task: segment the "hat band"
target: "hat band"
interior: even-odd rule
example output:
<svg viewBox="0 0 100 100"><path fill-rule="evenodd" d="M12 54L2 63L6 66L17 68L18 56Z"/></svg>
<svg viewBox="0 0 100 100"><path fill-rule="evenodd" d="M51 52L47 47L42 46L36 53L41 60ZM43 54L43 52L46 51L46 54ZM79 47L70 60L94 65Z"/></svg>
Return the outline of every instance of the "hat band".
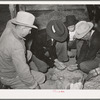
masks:
<svg viewBox="0 0 100 100"><path fill-rule="evenodd" d="M32 26L31 24L24 23L17 21L15 22L22 24L20 25Z"/></svg>
<svg viewBox="0 0 100 100"><path fill-rule="evenodd" d="M54 27L54 25L52 25L52 30L54 34L56 31Z"/></svg>

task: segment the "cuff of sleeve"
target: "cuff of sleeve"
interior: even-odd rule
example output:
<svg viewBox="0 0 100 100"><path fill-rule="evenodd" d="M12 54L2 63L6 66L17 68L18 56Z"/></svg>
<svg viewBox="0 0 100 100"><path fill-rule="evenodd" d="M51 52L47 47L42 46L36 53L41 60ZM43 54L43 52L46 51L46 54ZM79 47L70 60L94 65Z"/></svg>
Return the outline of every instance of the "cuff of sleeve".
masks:
<svg viewBox="0 0 100 100"><path fill-rule="evenodd" d="M31 89L35 89L37 85L37 83L36 81L34 85L29 87Z"/></svg>

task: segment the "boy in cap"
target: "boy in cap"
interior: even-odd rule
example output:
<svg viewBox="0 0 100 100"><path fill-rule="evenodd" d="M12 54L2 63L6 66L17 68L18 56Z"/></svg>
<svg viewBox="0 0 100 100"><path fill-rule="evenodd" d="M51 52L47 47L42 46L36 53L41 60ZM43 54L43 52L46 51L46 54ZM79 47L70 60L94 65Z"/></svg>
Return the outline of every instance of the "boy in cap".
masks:
<svg viewBox="0 0 100 100"><path fill-rule="evenodd" d="M98 66L99 68L100 58L100 32L99 32L96 30L91 29L93 28L93 23L84 21L81 21L77 23L76 26L76 30L75 37L78 39L82 39L84 40L83 44L81 48L79 57L77 58L77 62L76 62L79 69L88 74L88 73L91 74L93 75L91 76L97 75L100 73L100 72L97 72L100 70L95 70ZM88 75L90 76L92 75ZM89 77L88 78L89 80Z"/></svg>
<svg viewBox="0 0 100 100"><path fill-rule="evenodd" d="M69 15L67 16L66 17L66 22L64 22L65 26L68 28L69 34L69 41L71 42L75 39L73 37L75 33L75 26L78 21L74 15ZM69 44L71 44L70 42Z"/></svg>
<svg viewBox="0 0 100 100"><path fill-rule="evenodd" d="M71 50L74 49L76 49L76 42L75 37L74 39L76 25L78 21L74 15L69 15L67 16L66 17L66 21L64 23L67 28L69 32L69 36L68 47L68 53L69 57L71 57L75 56Z"/></svg>
<svg viewBox="0 0 100 100"><path fill-rule="evenodd" d="M24 40L26 39L24 37L30 33L32 28L38 28L34 25L35 17L35 16L30 13L22 11L19 11L17 14L16 18L13 19L9 21L8 22L4 31L0 39L0 79L3 84L6 85L10 86L11 88L18 89L34 89L39 88L39 84L42 84L45 80L45 75L43 73L37 72L33 70L30 70L29 65L27 63L31 58L32 54L31 51L26 51Z"/></svg>
<svg viewBox="0 0 100 100"><path fill-rule="evenodd" d="M64 24L59 20L51 20L47 25L47 27L45 29L39 30L34 39L35 39L33 43L32 42L31 50L33 54L33 60L36 65L37 66L39 71L46 73L50 67L51 67L51 68L55 66L59 69L61 70L65 68L65 66L63 62L66 61L68 61L67 50L67 46L66 42L67 44L66 40L68 36L68 31Z"/></svg>

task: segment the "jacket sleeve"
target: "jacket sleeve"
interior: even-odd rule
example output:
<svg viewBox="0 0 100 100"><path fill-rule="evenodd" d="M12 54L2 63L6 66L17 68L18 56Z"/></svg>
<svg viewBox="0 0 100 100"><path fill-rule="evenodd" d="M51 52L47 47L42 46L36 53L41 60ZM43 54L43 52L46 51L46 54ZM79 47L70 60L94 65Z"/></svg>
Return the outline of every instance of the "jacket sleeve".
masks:
<svg viewBox="0 0 100 100"><path fill-rule="evenodd" d="M37 86L37 82L35 81L34 76L33 77L30 71L29 67L26 62L25 53L23 48L17 48L19 49L15 49L12 53L12 60L14 64L16 70L21 80L27 87L31 88L35 88Z"/></svg>
<svg viewBox="0 0 100 100"><path fill-rule="evenodd" d="M54 65L54 61L45 55L46 50L47 51L45 47L44 48L42 44L41 43L43 42L39 41L35 41L35 43L32 43L31 50L33 54L34 55L39 59L43 61L49 65L51 67L55 66Z"/></svg>
<svg viewBox="0 0 100 100"><path fill-rule="evenodd" d="M85 60L86 55L88 51L88 45L86 41L84 41L82 47L81 46L79 57L77 58L77 62L75 63L79 64Z"/></svg>
<svg viewBox="0 0 100 100"><path fill-rule="evenodd" d="M93 60L95 58L98 51L100 47L99 48L99 43L97 39L93 39L95 40L92 40L90 46L88 46L90 47L86 46L86 42L85 41L81 49L80 55L78 59L77 63L81 63L83 61Z"/></svg>
<svg viewBox="0 0 100 100"><path fill-rule="evenodd" d="M52 61L55 61L53 60L57 59L56 48L56 41L54 39L53 41L49 40L48 42L47 40L47 49L49 53L49 55Z"/></svg>
<svg viewBox="0 0 100 100"><path fill-rule="evenodd" d="M95 39L91 41L90 48L88 50L87 57L86 55L86 60L93 60L96 56L97 53L100 48L100 46L98 45L100 45L97 39Z"/></svg>

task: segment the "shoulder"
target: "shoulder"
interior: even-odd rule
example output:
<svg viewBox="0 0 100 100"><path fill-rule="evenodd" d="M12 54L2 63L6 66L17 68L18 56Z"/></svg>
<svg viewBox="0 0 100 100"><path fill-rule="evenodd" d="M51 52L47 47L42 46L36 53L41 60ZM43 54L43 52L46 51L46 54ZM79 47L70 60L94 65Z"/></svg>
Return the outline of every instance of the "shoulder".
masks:
<svg viewBox="0 0 100 100"><path fill-rule="evenodd" d="M6 28L10 28L16 26L11 22L15 19L12 19L8 21L6 25Z"/></svg>
<svg viewBox="0 0 100 100"><path fill-rule="evenodd" d="M100 32L97 30L95 30L92 36L91 42L97 44L98 43L99 45L100 41Z"/></svg>
<svg viewBox="0 0 100 100"><path fill-rule="evenodd" d="M95 39L100 40L100 32L99 31L95 29L93 35L91 36Z"/></svg>
<svg viewBox="0 0 100 100"><path fill-rule="evenodd" d="M99 31L96 29L94 29L94 35L100 35L100 31Z"/></svg>
<svg viewBox="0 0 100 100"><path fill-rule="evenodd" d="M41 41L45 41L47 37L46 29L41 29L43 30L38 30L38 32L36 36L36 40Z"/></svg>
<svg viewBox="0 0 100 100"><path fill-rule="evenodd" d="M38 36L42 37L47 35L46 30L47 29L43 29L38 31Z"/></svg>

